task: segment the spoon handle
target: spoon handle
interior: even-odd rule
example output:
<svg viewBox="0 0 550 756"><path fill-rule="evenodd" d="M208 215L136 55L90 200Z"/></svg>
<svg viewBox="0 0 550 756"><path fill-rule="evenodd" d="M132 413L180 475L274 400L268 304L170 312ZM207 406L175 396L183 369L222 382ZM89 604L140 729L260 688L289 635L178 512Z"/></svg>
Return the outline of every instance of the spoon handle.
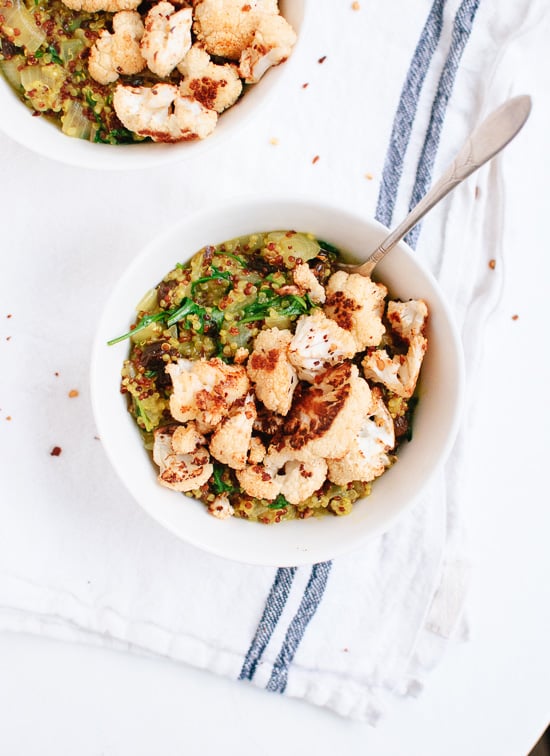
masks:
<svg viewBox="0 0 550 756"><path fill-rule="evenodd" d="M529 116L531 109L531 98L527 95L522 95L510 99L490 114L471 134L454 160L445 172L407 216L384 240L362 265L355 270L363 275L370 275L375 266L423 217L432 208L455 187L498 153L516 136Z"/></svg>

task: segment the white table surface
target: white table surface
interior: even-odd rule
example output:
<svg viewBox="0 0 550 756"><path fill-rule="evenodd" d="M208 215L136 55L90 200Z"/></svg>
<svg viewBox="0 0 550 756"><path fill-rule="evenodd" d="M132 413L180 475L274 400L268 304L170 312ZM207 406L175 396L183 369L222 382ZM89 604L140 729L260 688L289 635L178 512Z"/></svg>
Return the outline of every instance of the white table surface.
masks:
<svg viewBox="0 0 550 756"><path fill-rule="evenodd" d="M480 374L478 412L470 437L476 451L475 490L467 509L474 567L467 611L471 626L471 640L450 647L419 697L399 701L376 728L343 720L328 712L173 663L20 635L0 634L0 754L7 756L55 755L110 756L153 754L238 754L242 756L309 754L361 754L423 756L519 756L526 755L547 725L550 715L550 500L546 475L550 445L548 311L549 258L545 224L550 214L550 193L533 190L547 183L550 170L548 143L550 116L547 99L550 77L542 71L532 86L539 96L528 139L510 147L505 157L518 169L525 164L527 179L509 188L506 214L508 255L504 294L489 323ZM0 151L18 156L31 181L35 167L56 174L57 166L35 157L0 134Z"/></svg>

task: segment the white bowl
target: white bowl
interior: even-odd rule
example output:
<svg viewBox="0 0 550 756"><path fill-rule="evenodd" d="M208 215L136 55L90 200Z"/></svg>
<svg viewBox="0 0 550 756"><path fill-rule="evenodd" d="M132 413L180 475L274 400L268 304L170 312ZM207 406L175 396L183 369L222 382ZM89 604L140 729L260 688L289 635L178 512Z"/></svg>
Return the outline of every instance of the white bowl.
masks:
<svg viewBox="0 0 550 756"><path fill-rule="evenodd" d="M0 73L0 128L15 141L42 155L61 162L86 168L122 170L135 168L139 169L173 162L196 155L221 143L232 134L237 133L251 121L265 103L281 90L290 73L302 33L307 0L280 0L281 12L298 34L298 40L293 53L285 63L267 71L258 84L254 85L238 103L221 115L213 133L204 140L167 144L149 142L129 145L113 145L93 143L64 135L58 126L41 117L33 117L31 110L24 105Z"/></svg>
<svg viewBox="0 0 550 756"><path fill-rule="evenodd" d="M136 303L179 261L186 261L200 248L254 232L288 229L310 232L350 253L350 259L360 260L380 242L387 231L380 224L340 209L307 200L246 199L204 210L183 221L149 244L115 285L101 318L93 351L91 385L94 410L102 443L117 473L137 502L156 520L185 541L217 555L242 562L278 566L321 562L356 548L390 527L421 495L450 450L457 429L464 383L461 341L435 279L419 265L404 242L394 249L376 269L376 277L387 285L392 296L403 299L422 297L429 304L428 350L421 373L420 398L414 417L412 441L401 446L398 462L374 483L371 496L356 502L350 515L342 517L330 516L265 525L236 518L221 521L209 515L203 503L158 485L156 469L143 447L140 435L119 391L121 365L129 350L127 341L108 347L106 341L127 330L133 321Z"/></svg>

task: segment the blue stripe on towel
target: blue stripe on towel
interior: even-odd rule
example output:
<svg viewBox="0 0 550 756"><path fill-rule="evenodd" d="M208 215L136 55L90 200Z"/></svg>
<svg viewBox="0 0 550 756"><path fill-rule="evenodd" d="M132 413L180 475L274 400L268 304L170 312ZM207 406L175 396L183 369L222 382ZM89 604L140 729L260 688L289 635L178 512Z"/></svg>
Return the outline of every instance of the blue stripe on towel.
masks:
<svg viewBox="0 0 550 756"><path fill-rule="evenodd" d="M283 645L274 663L271 676L266 687L268 690L281 693L285 691L288 675L288 670L308 625L315 613L323 596L333 562L323 562L314 565L300 605L288 628Z"/></svg>
<svg viewBox="0 0 550 756"><path fill-rule="evenodd" d="M443 126L447 105L452 92L457 72L463 52L472 30L473 24L480 0L463 0L456 14L453 26L450 49L441 74L432 107L430 121L417 167L416 178L409 205L410 210L420 201L430 186L433 168ZM405 241L414 249L416 245L421 227L419 223L405 236Z"/></svg>
<svg viewBox="0 0 550 756"><path fill-rule="evenodd" d="M297 568L291 567L278 569L261 618L255 634L247 653L238 679L252 679L259 661L267 645L280 618L289 595Z"/></svg>
<svg viewBox="0 0 550 756"><path fill-rule="evenodd" d="M398 187L402 172L405 155L411 134L421 89L433 55L437 47L443 25L443 13L445 0L434 0L414 53L401 94L394 120L382 176L376 211L376 219L388 227L391 225L394 207L398 191Z"/></svg>

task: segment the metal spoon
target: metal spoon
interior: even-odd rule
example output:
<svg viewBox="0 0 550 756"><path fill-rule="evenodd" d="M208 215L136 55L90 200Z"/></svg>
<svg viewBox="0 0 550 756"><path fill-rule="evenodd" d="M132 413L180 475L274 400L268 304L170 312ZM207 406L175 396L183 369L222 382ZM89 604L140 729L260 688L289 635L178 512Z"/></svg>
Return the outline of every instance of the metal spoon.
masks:
<svg viewBox="0 0 550 756"><path fill-rule="evenodd" d="M393 247L444 197L460 183L497 154L514 138L524 125L531 111L531 98L527 94L510 99L490 114L471 134L453 162L439 180L410 212L397 228L390 233L365 262L359 265L338 264L339 269L369 277L374 268Z"/></svg>

